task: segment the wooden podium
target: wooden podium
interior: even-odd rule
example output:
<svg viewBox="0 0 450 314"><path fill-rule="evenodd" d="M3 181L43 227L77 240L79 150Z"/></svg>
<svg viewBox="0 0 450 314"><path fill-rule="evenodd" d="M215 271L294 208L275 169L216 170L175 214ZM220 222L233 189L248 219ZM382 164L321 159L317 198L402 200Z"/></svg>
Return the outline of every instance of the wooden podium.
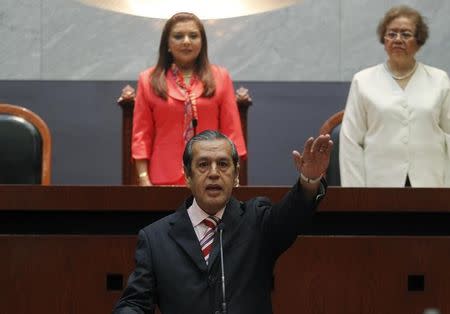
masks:
<svg viewBox="0 0 450 314"><path fill-rule="evenodd" d="M293 246L281 256L274 273L273 302L275 314L307 314L422 314L425 308L439 308L442 313L450 313L450 203L450 189L390 189L386 188L367 189L330 188L313 220L305 223L301 234ZM110 313L133 266L133 260L137 230L169 213L190 193L185 187L90 186L0 186L0 280L0 293L1 313L59 314L64 313ZM276 202L287 191L287 187L239 187L234 194L241 200L264 194Z"/></svg>

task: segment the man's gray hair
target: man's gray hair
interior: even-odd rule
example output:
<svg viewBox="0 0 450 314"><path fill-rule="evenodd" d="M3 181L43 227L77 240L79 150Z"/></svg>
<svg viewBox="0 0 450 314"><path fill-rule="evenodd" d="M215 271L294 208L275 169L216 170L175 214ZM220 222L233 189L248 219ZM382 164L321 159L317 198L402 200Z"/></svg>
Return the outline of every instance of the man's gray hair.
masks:
<svg viewBox="0 0 450 314"><path fill-rule="evenodd" d="M187 176L190 177L192 173L193 148L193 144L197 142L204 141L220 140L223 139L227 141L230 144L232 152L232 158L235 170L236 170L239 162L239 156L235 144L225 135L218 131L214 130L206 130L191 138L186 145L183 155L183 162L184 170Z"/></svg>

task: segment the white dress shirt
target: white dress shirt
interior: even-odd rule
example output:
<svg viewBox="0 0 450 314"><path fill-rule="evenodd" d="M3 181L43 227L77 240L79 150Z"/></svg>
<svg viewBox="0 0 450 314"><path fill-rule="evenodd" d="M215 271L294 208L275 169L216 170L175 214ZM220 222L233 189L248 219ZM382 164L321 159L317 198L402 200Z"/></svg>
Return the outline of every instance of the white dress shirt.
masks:
<svg viewBox="0 0 450 314"><path fill-rule="evenodd" d="M342 186L363 187L403 187L408 176L413 187L450 187L450 82L446 72L420 63L406 86L403 90L382 64L369 68L355 74L350 89L340 133L340 144L339 153L341 180Z"/></svg>

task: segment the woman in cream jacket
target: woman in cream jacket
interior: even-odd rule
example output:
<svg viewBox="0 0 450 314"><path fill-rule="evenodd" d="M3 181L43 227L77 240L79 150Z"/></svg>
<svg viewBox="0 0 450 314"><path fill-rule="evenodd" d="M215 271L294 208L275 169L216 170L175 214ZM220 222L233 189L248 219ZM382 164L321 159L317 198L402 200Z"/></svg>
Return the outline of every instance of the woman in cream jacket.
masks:
<svg viewBox="0 0 450 314"><path fill-rule="evenodd" d="M342 186L363 187L400 187L404 186L423 187L439 187L450 186L450 80L444 71L420 63L415 60L415 54L428 38L428 28L419 12L406 6L399 6L389 10L378 26L379 40L383 43L388 56L387 62L364 70L355 75L352 82L346 106L340 136L340 169Z"/></svg>

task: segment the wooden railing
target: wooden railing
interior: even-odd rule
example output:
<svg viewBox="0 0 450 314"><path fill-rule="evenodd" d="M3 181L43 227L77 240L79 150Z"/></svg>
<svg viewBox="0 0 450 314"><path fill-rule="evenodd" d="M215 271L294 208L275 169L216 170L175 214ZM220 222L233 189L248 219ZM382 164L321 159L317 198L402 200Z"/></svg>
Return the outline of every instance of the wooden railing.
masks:
<svg viewBox="0 0 450 314"><path fill-rule="evenodd" d="M295 244L281 256L274 272L273 305L275 314L301 313L308 314L325 314L422 313L426 307L440 308L441 313L450 313L450 276L448 270L450 257L450 189L381 188L371 189L330 188L313 221L307 221ZM133 260L137 231L144 226L172 212L190 192L184 187L91 186L0 186L0 274L2 285L0 297L3 313L109 313L119 296L133 265ZM263 194L276 202L288 191L288 187L239 187L233 192L241 201Z"/></svg>

